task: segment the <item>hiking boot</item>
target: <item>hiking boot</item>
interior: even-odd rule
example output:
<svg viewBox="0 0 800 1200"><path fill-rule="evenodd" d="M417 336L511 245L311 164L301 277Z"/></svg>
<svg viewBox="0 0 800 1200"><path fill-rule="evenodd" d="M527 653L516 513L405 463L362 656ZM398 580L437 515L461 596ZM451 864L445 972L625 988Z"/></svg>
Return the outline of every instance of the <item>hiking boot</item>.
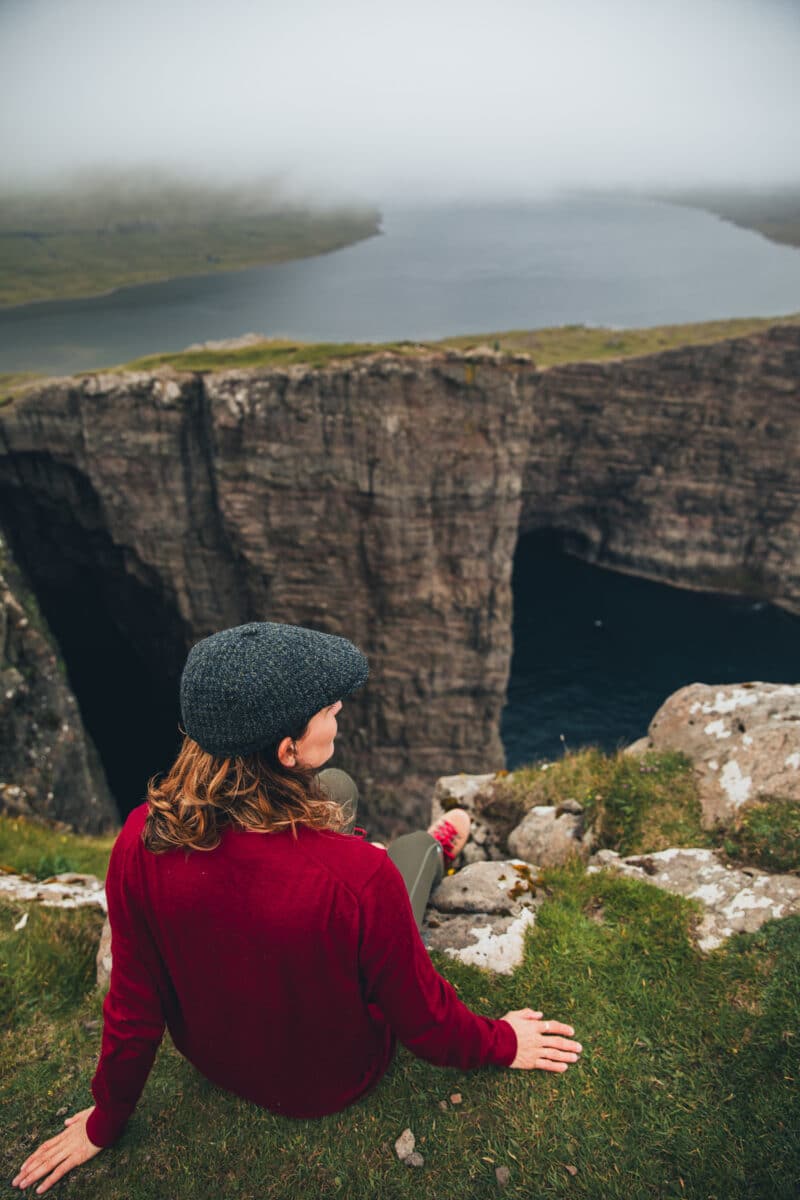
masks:
<svg viewBox="0 0 800 1200"><path fill-rule="evenodd" d="M469 814L462 808L453 808L441 817L426 831L442 846L443 856L446 864L451 865L464 848L469 836L471 821Z"/></svg>

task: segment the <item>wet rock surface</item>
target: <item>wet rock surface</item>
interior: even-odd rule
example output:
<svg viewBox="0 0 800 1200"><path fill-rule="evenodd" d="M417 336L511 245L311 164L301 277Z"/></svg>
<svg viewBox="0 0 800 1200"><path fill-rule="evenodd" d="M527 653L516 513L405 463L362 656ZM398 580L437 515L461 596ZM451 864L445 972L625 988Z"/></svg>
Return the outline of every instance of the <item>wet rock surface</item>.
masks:
<svg viewBox="0 0 800 1200"><path fill-rule="evenodd" d="M671 695L654 716L649 728L648 744L651 749L683 751L693 762L697 775L704 820L710 827L716 821L728 822L743 808L761 796L780 797L800 804L800 685L748 682L721 686L693 684Z"/></svg>

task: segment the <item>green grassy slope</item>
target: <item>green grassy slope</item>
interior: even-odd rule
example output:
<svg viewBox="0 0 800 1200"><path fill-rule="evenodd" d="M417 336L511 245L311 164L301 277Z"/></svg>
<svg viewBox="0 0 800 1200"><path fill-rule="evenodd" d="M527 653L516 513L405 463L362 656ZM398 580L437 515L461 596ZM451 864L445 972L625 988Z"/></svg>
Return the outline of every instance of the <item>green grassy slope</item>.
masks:
<svg viewBox="0 0 800 1200"><path fill-rule="evenodd" d="M119 180L90 181L55 194L12 192L0 193L0 307L54 299L68 299L100 294L116 288L182 276L214 273L328 252L377 233L380 216L372 209L313 209L300 204L290 205L263 191L188 186L168 180L123 178Z"/></svg>
<svg viewBox="0 0 800 1200"><path fill-rule="evenodd" d="M188 1200L200 1194L292 1200L298 1196L348 1198L492 1197L499 1194L495 1168L508 1167L510 1179L502 1194L520 1200L536 1198L790 1200L800 1180L800 1104L797 1032L800 1015L800 918L768 923L758 934L736 937L712 954L700 954L689 939L697 906L639 882L573 867L542 872L536 883L545 901L527 943L524 961L512 977L495 977L440 956L436 963L469 1006L490 1016L530 1005L571 1022L584 1046L583 1059L563 1076L492 1070L469 1073L434 1068L401 1049L390 1072L373 1094L341 1114L317 1121L285 1120L213 1088L165 1042L136 1113L120 1143L79 1170L65 1187L86 1200ZM0 1040L0 1101L5 1136L0 1156L9 1179L38 1141L59 1131L63 1115L86 1106L99 1045L101 1000L92 990L99 916L2 902L0 909L0 999L8 1031ZM700 835L690 766L675 755L631 759L587 750L569 756L546 771L515 772L509 803L545 802L568 793L586 800L607 841L652 851L668 836L688 844ZM393 1142L408 1125L426 1162L415 1171L396 1161ZM49 837L67 861L72 852L71 837L42 829L35 847L28 840L24 861L46 854ZM0 856L15 857L9 819L0 822ZM13 929L26 907L32 911L24 930ZM74 852L81 857L91 839L79 839Z"/></svg>

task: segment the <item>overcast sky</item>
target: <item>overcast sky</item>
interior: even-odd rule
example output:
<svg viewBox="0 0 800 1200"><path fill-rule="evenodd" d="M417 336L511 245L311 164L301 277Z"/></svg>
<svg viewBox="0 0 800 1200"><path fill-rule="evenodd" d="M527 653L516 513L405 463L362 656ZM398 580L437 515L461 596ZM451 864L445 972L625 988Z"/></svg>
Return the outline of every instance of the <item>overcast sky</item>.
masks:
<svg viewBox="0 0 800 1200"><path fill-rule="evenodd" d="M150 164L219 178L273 176L295 191L384 202L394 197L516 197L558 187L800 182L800 0L453 0L283 0L70 0L0 0L0 169L8 182L69 169Z"/></svg>

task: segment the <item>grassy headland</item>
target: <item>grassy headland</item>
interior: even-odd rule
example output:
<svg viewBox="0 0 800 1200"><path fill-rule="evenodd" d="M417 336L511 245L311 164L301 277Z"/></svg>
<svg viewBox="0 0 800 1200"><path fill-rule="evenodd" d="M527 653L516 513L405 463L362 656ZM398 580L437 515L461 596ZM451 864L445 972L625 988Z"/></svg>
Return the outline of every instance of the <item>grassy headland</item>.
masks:
<svg viewBox="0 0 800 1200"><path fill-rule="evenodd" d="M536 366L542 368L573 362L611 360L646 355L690 345L708 344L757 332L779 323L800 324L800 314L779 318L749 318L624 330L574 325L526 331L511 331L450 337L437 342L345 343L305 343L294 340L268 339L241 347L205 348L144 356L127 364L121 370L152 370L166 366L188 371L209 371L297 365L322 366L331 361L353 359L385 351L411 357L449 349L465 352L485 350L531 356Z"/></svg>
<svg viewBox="0 0 800 1200"><path fill-rule="evenodd" d="M417 1200L421 1196L493 1197L500 1193L494 1170L506 1166L510 1175L502 1194L520 1200L533 1196L668 1200L672 1197L734 1200L794 1197L800 1173L800 1110L796 1032L800 1015L800 918L771 922L754 935L739 935L711 954L698 953L689 936L699 913L696 905L642 882L586 872L578 865L540 873L536 885L544 899L521 965L511 977L494 976L437 955L437 965L472 1009L490 1015L531 1005L571 1021L585 1048L582 1061L563 1076L487 1070L470 1074L435 1068L401 1049L388 1076L372 1094L340 1115L313 1121L285 1120L218 1090L199 1077L166 1039L137 1110L119 1144L74 1173L70 1187L87 1200L187 1200L203 1190L240 1200L255 1196L283 1200L299 1196ZM89 1087L99 1048L101 999L93 990L94 954L102 918L91 911L64 912L4 901L0 906L1 1002L7 1030L0 1040L0 1099L4 1114L4 1169L9 1179L33 1147L61 1127L63 1116L90 1104ZM586 749L549 766L514 772L507 801L523 805L581 797L608 843L650 852L664 844L699 844L698 811L690 764L674 755L608 756ZM22 822L0 819L0 854L13 863L73 862L71 835L45 830L19 838ZM426 1162L415 1171L397 1162L392 1143L408 1125ZM75 839L74 866L85 865L89 839ZM109 843L97 840L97 859L106 860ZM26 909L31 913L24 929L14 929Z"/></svg>
<svg viewBox="0 0 800 1200"><path fill-rule="evenodd" d="M286 202L267 190L199 187L162 179L121 178L87 182L51 192L17 191L0 194L0 307L101 294L117 288L183 276L207 274L284 261L331 251L378 233L380 215L372 209L316 209Z"/></svg>
<svg viewBox="0 0 800 1200"><path fill-rule="evenodd" d="M767 189L702 188L681 190L661 194L660 198L682 205L707 210L741 227L759 232L772 241L800 247L800 184L792 186L774 187Z"/></svg>

